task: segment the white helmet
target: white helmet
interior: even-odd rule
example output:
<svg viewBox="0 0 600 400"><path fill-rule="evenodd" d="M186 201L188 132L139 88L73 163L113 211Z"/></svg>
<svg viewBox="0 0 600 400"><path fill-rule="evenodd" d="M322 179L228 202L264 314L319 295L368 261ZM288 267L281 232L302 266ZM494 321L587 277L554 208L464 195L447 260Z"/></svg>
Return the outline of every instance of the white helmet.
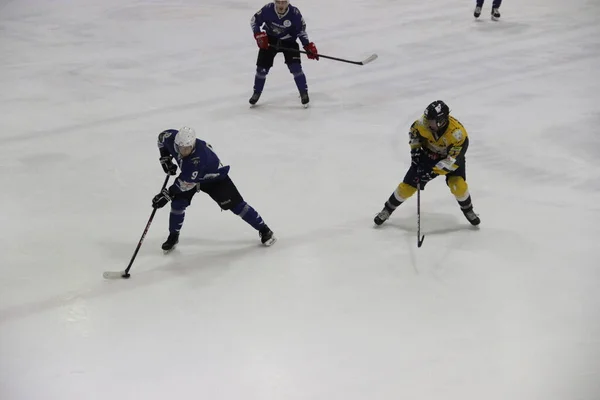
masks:
<svg viewBox="0 0 600 400"><path fill-rule="evenodd" d="M190 154L193 150L195 146L196 140L196 133L194 129L186 126L179 129L179 130L175 137L174 144L175 149L178 153L184 157Z"/></svg>

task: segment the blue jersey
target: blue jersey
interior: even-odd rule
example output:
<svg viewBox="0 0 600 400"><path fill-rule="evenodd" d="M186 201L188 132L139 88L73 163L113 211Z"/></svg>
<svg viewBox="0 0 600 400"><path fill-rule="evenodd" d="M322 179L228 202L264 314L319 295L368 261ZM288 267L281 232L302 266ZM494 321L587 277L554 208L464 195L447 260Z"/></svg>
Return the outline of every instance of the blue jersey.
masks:
<svg viewBox="0 0 600 400"><path fill-rule="evenodd" d="M219 158L208 143L197 138L194 150L189 156L182 158L175 149L174 140L178 130L170 129L160 133L158 137L158 145L161 156L172 156L177 163L180 169L180 173L175 182L168 190L172 193L178 193L196 189L198 184L205 182L215 181L225 178L229 172L230 166L223 166Z"/></svg>
<svg viewBox="0 0 600 400"><path fill-rule="evenodd" d="M295 41L299 38L304 47L310 43L306 30L306 25L303 17L299 9L289 4L287 12L280 17L276 12L274 3L270 3L265 5L262 9L255 13L251 19L251 28L255 34L259 32L264 23L264 30L268 35L284 41Z"/></svg>

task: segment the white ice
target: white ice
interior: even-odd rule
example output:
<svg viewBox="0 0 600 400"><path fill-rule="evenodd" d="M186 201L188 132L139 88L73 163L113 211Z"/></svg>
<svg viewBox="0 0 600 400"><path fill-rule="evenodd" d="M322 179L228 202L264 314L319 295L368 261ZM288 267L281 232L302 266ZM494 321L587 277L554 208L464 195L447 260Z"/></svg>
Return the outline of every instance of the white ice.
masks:
<svg viewBox="0 0 600 400"><path fill-rule="evenodd" d="M448 400L600 400L600 276L597 250L600 237L600 3L596 0L505 0L501 22L491 22L489 0L479 21L472 17L474 2L454 0L297 0L312 39L323 54L357 60L376 52L380 59L366 66L303 59L311 96L311 108L302 109L292 77L278 55L258 108L249 109L257 51L248 20L265 2L244 0L2 0L0 8L0 279L0 398L4 400L204 399L217 400ZM158 212L135 263L130 280L103 281L102 271L125 269L151 212L150 202L164 180L155 143L159 131L192 125L232 167L231 175L247 201L258 210L280 239L272 248L260 247L257 233L235 215L221 211L206 195L197 196L188 211L178 250L165 257L159 247L167 235L168 207ZM482 229L472 230L442 179L432 182L422 194L424 247L416 248L416 197L406 202L380 230L371 222L410 165L407 129L431 100L444 99L469 132L468 181Z"/></svg>

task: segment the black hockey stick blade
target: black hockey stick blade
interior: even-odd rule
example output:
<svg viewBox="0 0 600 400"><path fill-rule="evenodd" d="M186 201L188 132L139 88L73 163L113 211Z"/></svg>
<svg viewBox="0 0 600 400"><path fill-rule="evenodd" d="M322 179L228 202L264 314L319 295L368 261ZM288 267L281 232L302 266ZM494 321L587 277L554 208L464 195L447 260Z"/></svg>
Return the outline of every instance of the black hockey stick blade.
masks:
<svg viewBox="0 0 600 400"><path fill-rule="evenodd" d="M425 235L423 235L419 238L420 237L417 237L418 241L417 239L417 245L419 249L422 245L425 237Z"/></svg>
<svg viewBox="0 0 600 400"><path fill-rule="evenodd" d="M319 53L317 57L327 59L357 65L365 65L372 62L378 58L378 54L373 54L361 61L356 61L335 57L322 54ZM278 50L296 52L304 54L312 54L303 50L287 48L276 46L271 46Z"/></svg>

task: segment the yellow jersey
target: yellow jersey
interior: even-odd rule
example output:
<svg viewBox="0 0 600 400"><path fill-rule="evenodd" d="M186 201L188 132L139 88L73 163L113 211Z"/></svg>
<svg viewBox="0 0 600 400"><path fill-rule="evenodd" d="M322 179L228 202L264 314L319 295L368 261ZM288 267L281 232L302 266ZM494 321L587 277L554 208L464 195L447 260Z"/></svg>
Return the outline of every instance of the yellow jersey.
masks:
<svg viewBox="0 0 600 400"><path fill-rule="evenodd" d="M461 123L453 117L449 115L449 121L444 132L439 137L434 134L427 125L427 121L424 115L411 125L410 134L410 144L411 150L421 147L425 149L428 153L432 153L440 160L436 165L433 170L440 175L446 174L455 170L458 168L457 161L464 157L467 149L469 141L467 132Z"/></svg>

